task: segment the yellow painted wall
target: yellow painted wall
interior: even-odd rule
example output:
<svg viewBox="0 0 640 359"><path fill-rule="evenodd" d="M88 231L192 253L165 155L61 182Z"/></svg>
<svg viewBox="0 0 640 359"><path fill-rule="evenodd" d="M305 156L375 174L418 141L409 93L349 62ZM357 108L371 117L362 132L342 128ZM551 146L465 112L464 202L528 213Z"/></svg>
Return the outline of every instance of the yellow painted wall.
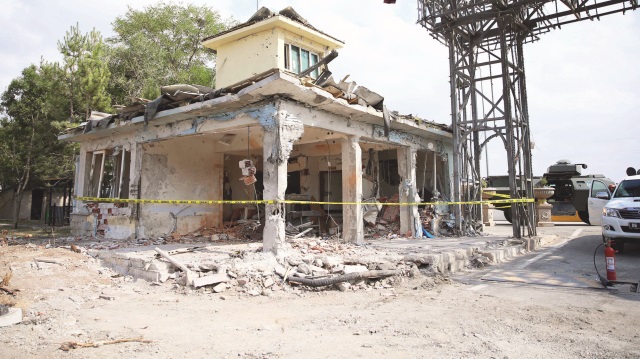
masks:
<svg viewBox="0 0 640 359"><path fill-rule="evenodd" d="M217 49L216 88L220 88L228 86L258 74L278 67L279 31L275 28L268 30L252 34L237 40L221 46Z"/></svg>
<svg viewBox="0 0 640 359"><path fill-rule="evenodd" d="M310 39L302 34L298 34L279 27L275 27L268 30L257 32L217 47L216 84L217 89L232 85L253 76L275 68L285 70L284 47L286 42L319 54L321 59L332 50L328 47Z"/></svg>

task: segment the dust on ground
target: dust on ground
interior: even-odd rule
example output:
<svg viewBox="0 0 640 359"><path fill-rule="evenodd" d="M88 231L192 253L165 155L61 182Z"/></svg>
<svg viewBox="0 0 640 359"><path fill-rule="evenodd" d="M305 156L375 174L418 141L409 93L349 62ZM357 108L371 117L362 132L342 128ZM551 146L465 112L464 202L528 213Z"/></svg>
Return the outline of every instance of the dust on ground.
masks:
<svg viewBox="0 0 640 359"><path fill-rule="evenodd" d="M449 358L470 357L521 358L553 357L557 358L596 357L636 358L640 356L637 300L597 291L555 290L513 288L522 292L520 296L504 295L498 290L490 294L482 294L446 276L421 272L362 284L342 291L335 287L312 289L278 283L276 288L256 295L241 291L214 292L208 287L193 289L179 285L172 278L163 283L152 283L121 275L103 266L94 257L65 248L48 248L43 243L0 247L0 277L11 268L13 277L7 287L15 296L0 291L0 302L22 308L25 316L21 324L0 328L0 358L96 358L120 356L130 358L166 357L207 358L342 358L365 357ZM82 347L65 351L61 349L62 343L94 343L97 347ZM125 339L150 341L136 341L108 344Z"/></svg>

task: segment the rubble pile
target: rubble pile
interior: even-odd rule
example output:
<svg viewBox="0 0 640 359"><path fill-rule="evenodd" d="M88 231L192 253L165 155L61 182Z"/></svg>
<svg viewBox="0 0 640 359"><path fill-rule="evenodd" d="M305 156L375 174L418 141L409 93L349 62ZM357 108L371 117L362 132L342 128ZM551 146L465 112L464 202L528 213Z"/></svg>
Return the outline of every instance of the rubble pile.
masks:
<svg viewBox="0 0 640 359"><path fill-rule="evenodd" d="M394 222L390 223L380 217L373 225L368 223L365 227L365 238L373 238L377 239L381 238L394 239L400 237L400 226L399 221Z"/></svg>
<svg viewBox="0 0 640 359"><path fill-rule="evenodd" d="M254 243L247 234L242 241L243 231L256 232L259 221L239 221L238 226L222 228L203 228L187 235L162 238L118 241L96 240L87 241L72 237L53 240L42 239L39 245L31 243L26 244L36 249L63 248L93 256L102 266L110 268L125 278L143 279L158 285L173 285L176 289L187 292L212 293L233 292L248 296L271 295L278 292L300 294L309 291L328 289L346 291L391 289L403 283L419 284L425 277L442 276L465 268L482 267L504 260L500 247L522 247L522 242L514 240L485 242L462 249L440 249L418 243L402 238L395 240L398 222L388 223L380 209L374 225L367 227L369 234L383 240L367 244L345 243L335 236L325 238L311 237L306 232L313 225L286 226L287 240L277 255L263 251L261 243ZM424 226L433 222L438 207L421 209Z"/></svg>
<svg viewBox="0 0 640 359"><path fill-rule="evenodd" d="M411 278L422 281L427 277L448 275L436 266L433 259L424 255L382 251L372 247L316 238L301 238L288 241L287 254L278 256L263 252L260 244L237 245L233 248L250 248L246 249L233 249L229 247L209 246L186 248L166 252L156 247L156 255L147 254L128 259L112 251L89 251L90 254L123 275L132 275L149 280L157 284L172 283L177 290L196 291L205 293L235 292L246 296L272 295L279 292L298 294L312 290L334 289L345 291L392 289Z"/></svg>

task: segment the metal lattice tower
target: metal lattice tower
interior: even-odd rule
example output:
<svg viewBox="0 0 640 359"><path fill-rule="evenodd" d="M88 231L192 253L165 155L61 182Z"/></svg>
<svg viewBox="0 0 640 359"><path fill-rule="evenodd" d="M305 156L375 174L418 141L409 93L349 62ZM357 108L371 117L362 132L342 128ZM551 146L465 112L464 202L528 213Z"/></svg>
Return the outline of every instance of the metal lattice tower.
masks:
<svg viewBox="0 0 640 359"><path fill-rule="evenodd" d="M497 138L502 139L506 151L511 198L533 198L533 182L530 132L523 50L523 44L539 40L540 35L566 24L586 20L598 19L602 16L638 9L638 0L612 0L606 1L582 0L418 0L419 23L429 31L432 37L449 47L451 106L454 147L453 166L454 170L453 201L481 201L480 161L482 152L490 140ZM524 235L532 236L536 234L534 203L518 203L510 205L514 237L520 238ZM455 205L454 209L457 231L462 235L481 223L482 214L480 205Z"/></svg>

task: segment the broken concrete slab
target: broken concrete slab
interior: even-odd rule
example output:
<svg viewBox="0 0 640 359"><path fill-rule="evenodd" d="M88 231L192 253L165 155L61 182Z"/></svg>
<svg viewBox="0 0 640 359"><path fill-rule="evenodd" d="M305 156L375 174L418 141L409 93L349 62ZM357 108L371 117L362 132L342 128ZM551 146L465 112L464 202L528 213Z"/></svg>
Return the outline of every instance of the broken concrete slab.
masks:
<svg viewBox="0 0 640 359"><path fill-rule="evenodd" d="M366 266L362 265L345 265L343 269L343 271L345 274L356 273L364 272L368 271L368 268Z"/></svg>
<svg viewBox="0 0 640 359"><path fill-rule="evenodd" d="M228 288L226 283L219 283L218 285L214 286L212 290L216 293L220 293L226 291Z"/></svg>
<svg viewBox="0 0 640 359"><path fill-rule="evenodd" d="M194 278L192 282L194 288L198 288L203 286L216 284L221 283L225 283L229 281L230 277L225 273L219 273L217 274Z"/></svg>

